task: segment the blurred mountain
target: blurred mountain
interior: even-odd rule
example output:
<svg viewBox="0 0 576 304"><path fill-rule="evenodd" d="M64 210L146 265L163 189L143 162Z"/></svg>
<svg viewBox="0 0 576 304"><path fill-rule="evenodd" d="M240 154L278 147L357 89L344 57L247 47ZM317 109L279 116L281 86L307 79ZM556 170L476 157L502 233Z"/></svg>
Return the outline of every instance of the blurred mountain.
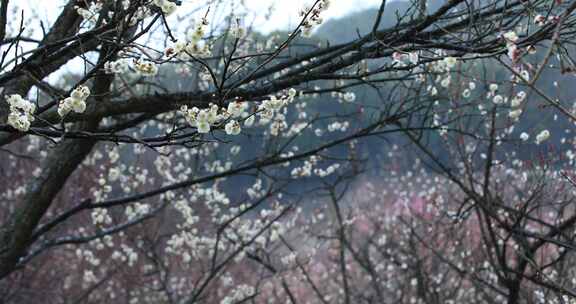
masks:
<svg viewBox="0 0 576 304"><path fill-rule="evenodd" d="M332 45L351 41L371 31L378 8L353 13L341 18L328 20L318 28L311 39L299 38L292 42L299 47L281 53L281 58L297 56L327 42ZM528 132L531 136L531 143L537 134L546 127L553 135L547 143L558 147L571 143L576 138L567 131L574 125L561 117L555 120L554 114L558 111L544 106L546 102L540 97L531 92L529 102L521 119L516 125L511 138L519 138L520 132ZM380 94L367 85L348 89L356 94L356 104L337 103L336 98L326 95L308 103L308 117L313 117L317 114L334 113L345 114L355 107L377 106L382 96L386 96L388 87L384 86ZM401 135L392 135L383 140L365 140L360 143L360 157L368 160L369 174L388 174L382 168L395 161L387 157L393 145L403 146L408 144ZM484 97L488 90L488 83L495 81L505 84L510 80L510 72L495 60L485 60L482 65L466 64L465 70L475 75L478 87L472 96L489 107L492 101ZM542 92L566 100L576 100L576 86L572 85L574 81L574 75L545 70L537 84ZM242 135L233 139L234 143L242 146L242 150L235 158L240 161L250 159L264 151L269 151L270 145L259 136L257 131L246 130ZM388 1L379 29L389 28L396 25L401 18L406 22L413 8L408 1ZM188 78L180 76L167 70L162 81L170 91L195 88L195 75ZM520 140L510 145L510 149L517 152L519 159L537 159L546 149L541 145L527 144L519 145ZM325 134L319 139L313 130L305 130L295 142L304 150L312 142L333 140L343 134L338 132ZM448 160L451 156L445 149L439 136L435 133L428 139L427 144L441 160ZM275 32L268 35L254 34L252 39L258 43L267 43L270 37L276 37L280 43L289 34L284 32ZM409 167L417 149L407 148L404 156L407 160L405 167ZM442 6L443 0L430 0L428 9L430 13ZM348 152L344 146L333 151L339 157L346 157ZM314 85L323 86L333 86L333 81L324 81L305 85L309 88ZM508 85L503 85L499 94L506 96L513 94ZM536 63L542 54L531 55L527 60ZM314 185L303 181L299 181L294 188ZM256 66L261 63L256 59L249 64ZM547 45L542 45L538 48L544 53ZM557 59L552 59L549 64L558 64ZM379 59L374 62L380 63L390 59ZM572 104L564 106L572 110ZM508 60L504 54L501 59ZM563 146L558 151L568 148ZM528 91L529 88L518 88ZM502 115L508 115L505 110ZM371 113L365 113L368 118ZM223 145L223 149L230 148Z"/></svg>
<svg viewBox="0 0 576 304"><path fill-rule="evenodd" d="M378 13L378 9L374 8L350 14L341 18L331 19L322 24L316 31L314 37L320 40L328 40L331 44L347 42L356 39L360 35L367 35L372 29ZM408 15L413 12L415 8L409 1L397 0L387 1L384 13L381 19L379 29L383 29L390 28L396 25L401 18L404 22L409 20ZM442 4L445 0L429 0L427 6L429 13L436 11Z"/></svg>
<svg viewBox="0 0 576 304"><path fill-rule="evenodd" d="M572 141L576 141L576 136L570 131L574 125L555 109L553 109L545 102L544 97L532 92L529 96L529 100L521 119L515 126L513 137L517 139L521 132L528 132L531 136L530 142L532 142L537 133L546 128L551 132L552 136L547 143L557 149L563 145L572 145ZM353 13L345 17L329 20L322 24L314 34L314 38L332 45L351 41L369 33L372 29L379 9L375 8ZM555 69L545 69L536 84L541 92L551 97L566 102L563 106L569 110L576 109L576 103L571 102L576 98L576 86L572 85L575 81L573 73L560 74L558 67L566 63L567 59L561 63L556 56L547 63ZM509 82L511 73L495 60L485 60L484 67L476 66L467 66L468 72L476 70L477 77L476 81L479 86L476 93L476 98L482 98L488 91L487 85L482 87L483 78L505 84ZM379 29L384 29L396 26L401 18L405 21L409 20L406 16L413 12L414 6L408 1L397 0L387 2ZM543 150L548 150L541 146L531 145L515 146L511 149L516 149L518 157L522 159L534 159L541 156ZM354 88L354 91L360 100L367 102L378 98L377 94L367 86ZM543 55L547 50L548 44L537 45L538 54L526 56L525 62L535 64L540 63ZM367 147L372 157L380 155L387 149L381 145L368 143ZM428 13L432 13L442 6L445 0L429 0L428 5ZM439 155L448 155L440 152L441 146L432 140L431 144ZM507 96L512 93L509 89L504 89L498 93ZM517 90L532 91L528 88L519 86ZM574 53L576 49L566 50L567 54ZM505 62L507 57L503 54L502 58ZM490 101L486 99L486 105L490 105ZM565 147L558 150L569 148Z"/></svg>

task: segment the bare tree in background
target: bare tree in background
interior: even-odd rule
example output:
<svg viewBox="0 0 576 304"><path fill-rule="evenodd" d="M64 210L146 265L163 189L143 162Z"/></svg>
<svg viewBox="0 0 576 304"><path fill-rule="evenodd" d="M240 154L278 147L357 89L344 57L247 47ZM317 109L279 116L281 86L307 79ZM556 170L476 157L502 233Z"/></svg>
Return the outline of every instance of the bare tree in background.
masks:
<svg viewBox="0 0 576 304"><path fill-rule="evenodd" d="M230 13L243 5L226 1L197 1L189 12L180 1L160 0L61 1L52 8L61 12L52 24L39 23L14 1L2 0L0 10L1 71L0 130L0 295L3 302L22 302L237 303L249 302L332 303L442 303L462 301L528 303L542 299L562 303L575 296L571 265L575 218L572 170L543 161L531 168L515 153L527 146L544 147L557 120L537 119L541 125L520 135L514 129L530 109L561 116L570 126L576 121L573 106L542 88L547 74L574 72L572 60L576 1L447 0L434 7L425 1L410 2L405 11L394 12L395 24L382 27L390 3L381 1L370 31L342 44L328 44L313 35L331 1L313 0L297 14L300 21L291 32L265 36L254 31L246 18ZM356 240L350 233L353 220L340 205L371 160L361 145L374 140L387 147L398 141L426 164L444 190L433 191L418 183L425 173L407 177L403 183L444 197L435 210L389 223L366 224ZM411 276L381 277L383 261L391 261L390 273L410 269ZM319 194L324 205L316 213L307 203ZM559 148L560 161L571 164L573 155ZM331 224L316 226L324 214L330 214ZM305 264L297 250L311 249ZM387 235L395 241L370 243ZM474 271L465 269L468 260L475 262ZM521 184L507 183L510 178L523 178ZM391 188L378 188L380 197ZM325 252L322 239L332 245ZM456 221L444 228L447 218ZM538 292L538 299L524 290ZM372 94L356 94L360 88Z"/></svg>

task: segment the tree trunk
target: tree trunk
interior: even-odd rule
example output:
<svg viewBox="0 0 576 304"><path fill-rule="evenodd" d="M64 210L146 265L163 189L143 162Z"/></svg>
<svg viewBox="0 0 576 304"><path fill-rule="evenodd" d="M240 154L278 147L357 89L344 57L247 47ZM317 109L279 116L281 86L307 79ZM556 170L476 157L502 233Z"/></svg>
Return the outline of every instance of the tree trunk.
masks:
<svg viewBox="0 0 576 304"><path fill-rule="evenodd" d="M91 150L96 141L76 139L67 139L60 143L57 147L53 149L45 161L42 170L41 176L33 180L27 189L27 193L22 202L16 209L10 220L0 228L0 278L4 278L12 272L20 259L25 253L30 243L30 238L42 217L50 206L54 198L62 188L68 178ZM97 126L97 122L93 122L82 129L93 129Z"/></svg>

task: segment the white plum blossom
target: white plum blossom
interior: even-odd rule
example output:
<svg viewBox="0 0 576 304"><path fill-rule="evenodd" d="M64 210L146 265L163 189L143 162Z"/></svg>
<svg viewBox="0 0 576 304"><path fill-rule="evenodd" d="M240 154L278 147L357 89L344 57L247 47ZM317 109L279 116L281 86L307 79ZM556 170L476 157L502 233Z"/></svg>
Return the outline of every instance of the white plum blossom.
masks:
<svg viewBox="0 0 576 304"><path fill-rule="evenodd" d="M186 42L182 40L179 40L175 42L172 47L167 48L165 51L165 55L169 57L175 54L179 54L185 50L187 45L187 43Z"/></svg>
<svg viewBox="0 0 576 304"><path fill-rule="evenodd" d="M164 55L171 58L175 57L182 61L186 61L190 60L194 57L205 57L211 55L211 51L210 46L207 42L202 40L205 34L208 23L205 18L193 28L189 30L186 35L186 39L179 39L171 46L165 49Z"/></svg>
<svg viewBox="0 0 576 304"><path fill-rule="evenodd" d="M207 113L207 117L206 115L207 120L210 124L214 124L215 123L223 118L223 115L219 115L218 113L220 109L219 109L218 105L214 104L211 104L208 110L204 110L200 111L199 115L201 116L204 114L202 113Z"/></svg>
<svg viewBox="0 0 576 304"><path fill-rule="evenodd" d="M154 0L153 3L155 5L160 8L165 15L169 15L173 13L177 8L177 4L168 0Z"/></svg>
<svg viewBox="0 0 576 304"><path fill-rule="evenodd" d="M308 37L310 36L312 31L312 26L319 25L323 22L323 18L319 15L328 8L331 1L327 0L321 0L316 3L314 7L311 8L306 6L301 9L299 13L300 17L307 17L302 23L302 28L303 26L302 32L303 36Z"/></svg>
<svg viewBox="0 0 576 304"><path fill-rule="evenodd" d="M229 135L237 135L241 132L241 128L239 123L235 120L230 120L225 126L225 132Z"/></svg>
<svg viewBox="0 0 576 304"><path fill-rule="evenodd" d="M263 101L258 107L257 112L260 118L259 124L263 125L268 124L274 117L274 116L278 114L282 108L288 104L292 103L297 93L296 89L292 89L288 91L288 96L284 95L279 98L273 95L268 99ZM285 122L281 122L278 120L283 120L286 118L283 116L276 119L280 124L273 127L273 131L279 131L279 128L287 124Z"/></svg>
<svg viewBox="0 0 576 304"><path fill-rule="evenodd" d="M233 21L230 28L230 34L235 38L240 39L244 37L246 33L245 29L240 25L240 19L236 19L234 23Z"/></svg>
<svg viewBox="0 0 576 304"><path fill-rule="evenodd" d="M131 27L132 26L136 25L139 21L144 19L152 15L152 12L148 6L139 6L136 10L135 14L128 19L128 23Z"/></svg>
<svg viewBox="0 0 576 304"><path fill-rule="evenodd" d="M106 62L104 65L104 69L106 73L111 74L120 74L127 73L130 69L129 59L118 59L120 60Z"/></svg>
<svg viewBox="0 0 576 304"><path fill-rule="evenodd" d="M199 133L209 133L211 129L211 126L226 118L230 116L228 112L223 109L219 108L217 104L210 104L209 109L198 109L196 106L189 110L187 106L182 106L180 110L186 120L190 126L196 127Z"/></svg>
<svg viewBox="0 0 576 304"><path fill-rule="evenodd" d="M78 113L83 113L86 108L86 101L90 94L90 90L87 86L81 85L72 91L71 95L63 100L60 101L58 107L58 114L63 117L72 111Z"/></svg>
<svg viewBox="0 0 576 304"><path fill-rule="evenodd" d="M155 76L158 72L158 68L155 63L147 61L141 61L139 60L134 63L134 67L135 69L140 75L145 76Z"/></svg>
<svg viewBox="0 0 576 304"><path fill-rule="evenodd" d="M241 146L237 145L233 146L230 150L230 153L233 155L237 155L241 150Z"/></svg>
<svg viewBox="0 0 576 304"><path fill-rule="evenodd" d="M204 57L209 56L211 55L211 51L210 46L206 43L195 43L189 42L185 48L185 52L182 52L180 57L183 58L192 58L189 56L200 57Z"/></svg>
<svg viewBox="0 0 576 304"><path fill-rule="evenodd" d="M448 88L450 86L451 78L449 74L448 76L444 78L441 82L442 83L440 83L443 88Z"/></svg>
<svg viewBox="0 0 576 304"><path fill-rule="evenodd" d="M14 128L21 131L25 132L29 130L32 121L36 120L33 115L35 111L36 107L33 103L25 99L20 95L16 94L12 94L14 95L5 96L5 101L9 104L10 112L7 119L7 123Z"/></svg>
<svg viewBox="0 0 576 304"><path fill-rule="evenodd" d="M346 92L343 96L343 100L347 102L351 102L355 101L356 97L356 96L354 92Z"/></svg>
<svg viewBox="0 0 576 304"><path fill-rule="evenodd" d="M100 12L103 6L104 5L100 2L93 2L87 9L79 6L74 7L77 13L85 20L91 24L93 24L97 22L99 12Z"/></svg>
<svg viewBox="0 0 576 304"><path fill-rule="evenodd" d="M524 69L522 70L521 70L519 74L523 81L529 81L530 79L530 74L528 70ZM556 84L555 86L557 86Z"/></svg>
<svg viewBox="0 0 576 304"><path fill-rule="evenodd" d="M340 168L340 164L335 164L331 165L325 169L318 168L314 169L314 174L320 177L325 177L330 175L334 173Z"/></svg>
<svg viewBox="0 0 576 304"><path fill-rule="evenodd" d="M493 83L489 85L489 90L491 93L495 93L498 89L499 86L497 85L499 84Z"/></svg>
<svg viewBox="0 0 576 304"><path fill-rule="evenodd" d="M227 111L227 113L231 115L233 117L238 117L242 116L247 109L249 104L245 102L241 102L233 101L228 104Z"/></svg>
<svg viewBox="0 0 576 304"><path fill-rule="evenodd" d="M412 52L408 54L410 63L414 64L414 65L418 64L419 60L419 56L418 52Z"/></svg>
<svg viewBox="0 0 576 304"><path fill-rule="evenodd" d="M538 25L539 26L544 26L546 22L546 17L542 15L538 14L540 15L536 15L534 19L534 23Z"/></svg>
<svg viewBox="0 0 576 304"><path fill-rule="evenodd" d="M104 225L104 224L108 225L112 223L112 219L109 214L107 209L103 208L94 208L91 214L92 220L95 225Z"/></svg>
<svg viewBox="0 0 576 304"><path fill-rule="evenodd" d="M141 217L149 213L150 211L150 206L147 204L143 203L139 203L137 202L132 205L128 205L125 209L125 214L128 219L129 220L133 220L137 218Z"/></svg>
<svg viewBox="0 0 576 304"><path fill-rule="evenodd" d="M508 51L508 55L511 60L515 62L519 59L520 53L521 53L516 43L519 39L518 35L514 31L510 31L505 33L501 36L505 39Z"/></svg>
<svg viewBox="0 0 576 304"><path fill-rule="evenodd" d="M169 15L173 13L177 8L176 4L174 2L164 1L163 6L162 4L161 8L164 14Z"/></svg>
<svg viewBox="0 0 576 304"><path fill-rule="evenodd" d="M443 61L448 69L452 69L456 64L457 63L457 59L454 57L450 56L443 58Z"/></svg>
<svg viewBox="0 0 576 304"><path fill-rule="evenodd" d="M393 62L399 65L400 66L405 66L409 64L416 65L419 63L419 59L420 57L418 53L419 52L412 52L406 53L398 52L394 52L392 55Z"/></svg>
<svg viewBox="0 0 576 304"><path fill-rule="evenodd" d="M521 110L523 109L517 109L509 112L509 117L514 120L518 119L521 115L523 111Z"/></svg>
<svg viewBox="0 0 576 304"><path fill-rule="evenodd" d="M206 19L202 19L202 21L195 26L193 30L192 28L187 34L187 39L192 43L196 43L204 37L207 25L208 25L208 21Z"/></svg>
<svg viewBox="0 0 576 304"><path fill-rule="evenodd" d="M504 97L503 97L500 95L495 95L493 99L493 103L497 105L504 103L505 101Z"/></svg>
<svg viewBox="0 0 576 304"><path fill-rule="evenodd" d="M547 130L543 130L536 136L536 140L535 141L538 145L550 138L550 132Z"/></svg>
<svg viewBox="0 0 576 304"><path fill-rule="evenodd" d="M409 56L400 52L395 52L392 54L392 58L394 62L402 66L404 65L404 62L408 57Z"/></svg>
<svg viewBox="0 0 576 304"><path fill-rule="evenodd" d="M521 106L522 103L526 96L525 92L519 92L517 95L512 98L511 103L511 107L515 108Z"/></svg>
<svg viewBox="0 0 576 304"><path fill-rule="evenodd" d="M516 32L512 31L510 31L503 34L504 39L508 40L507 41L515 43L519 38Z"/></svg>
<svg viewBox="0 0 576 304"><path fill-rule="evenodd" d="M86 108L86 104L84 100L82 100L70 97L67 97L59 103L58 112L58 114L62 117L66 115L71 111L73 111L77 113L81 113L84 112Z"/></svg>
<svg viewBox="0 0 576 304"><path fill-rule="evenodd" d="M88 87L82 85L72 91L70 96L75 99L84 100L85 100L89 97L90 93L90 91Z"/></svg>
<svg viewBox="0 0 576 304"><path fill-rule="evenodd" d="M232 289L226 297L222 299L221 304L230 304L242 302L245 298L246 299L255 294L256 291L255 291L254 287L247 285L244 284L242 285L237 286L233 289Z"/></svg>
<svg viewBox="0 0 576 304"><path fill-rule="evenodd" d="M255 120L255 116L253 115L251 115L245 119L244 122L244 126L246 127L250 127L254 124Z"/></svg>
<svg viewBox="0 0 576 304"><path fill-rule="evenodd" d="M520 99L523 100L525 99L527 95L525 91L522 91L518 92L516 96Z"/></svg>
<svg viewBox="0 0 576 304"><path fill-rule="evenodd" d="M520 139L523 141L527 141L529 139L530 135L528 133L524 132L520 134Z"/></svg>
<svg viewBox="0 0 576 304"><path fill-rule="evenodd" d="M197 129L198 133L209 133L210 131L210 124L206 121L198 121L196 124Z"/></svg>
<svg viewBox="0 0 576 304"><path fill-rule="evenodd" d="M271 97L270 95L270 99L266 100L261 104L261 108L267 110L274 112L276 112L280 110L287 103L286 100L282 99L278 99L276 96L272 95Z"/></svg>

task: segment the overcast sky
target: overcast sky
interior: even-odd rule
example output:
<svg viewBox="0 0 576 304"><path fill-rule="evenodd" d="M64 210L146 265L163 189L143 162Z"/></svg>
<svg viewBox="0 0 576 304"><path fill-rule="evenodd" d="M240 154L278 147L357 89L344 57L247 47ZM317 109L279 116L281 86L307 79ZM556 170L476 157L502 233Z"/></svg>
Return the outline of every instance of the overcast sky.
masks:
<svg viewBox="0 0 576 304"><path fill-rule="evenodd" d="M313 1L305 0L283 0L278 1L270 0L246 0L246 5L256 11L261 11L266 9L272 3L274 3L276 8L272 15L273 17L265 24L272 29L285 29L296 25L299 21L297 13L300 8L307 4L313 3ZM325 13L324 18L327 19L341 17L352 12L361 10L379 5L382 0L332 0L330 8ZM262 23L264 20L260 20Z"/></svg>
<svg viewBox="0 0 576 304"><path fill-rule="evenodd" d="M238 7L238 3L243 2L249 11L244 19L245 25L252 24L256 31L266 33L276 30L292 30L300 21L298 13L300 9L306 5L311 5L315 0L229 0L226 7L211 7L211 13L220 12L217 16L209 16L209 21L219 23L213 17L221 18L232 10L237 14L242 12ZM46 25L50 26L55 20L68 0L22 0L9 2L13 4L17 4L19 8L24 10L25 18L33 22L28 26L34 29L33 38L42 38L38 17ZM172 29L175 36L179 38L183 37L186 28L187 20L197 20L205 15L206 9L205 4L207 0L183 0L182 5L175 13L169 17L169 22L180 19L182 26ZM378 6L382 0L331 0L331 7L322 14L325 20L342 17L350 13ZM64 73L69 70L77 72L78 67L83 65L79 57L65 65L61 72ZM59 80L59 72L51 75L49 81L53 82ZM271 13L269 19L265 18L272 3L274 7ZM203 7L190 17L190 12L195 11L199 6ZM20 21L14 19L13 24L18 26ZM231 3L236 7L230 7ZM34 47L31 43L28 47Z"/></svg>
<svg viewBox="0 0 576 304"><path fill-rule="evenodd" d="M289 29L296 25L299 21L298 14L299 9L305 5L313 3L313 0L245 0L243 1L252 12L247 18L254 20L258 31L267 32L279 29ZM324 13L324 20L341 17L349 13L361 10L379 5L382 0L331 0L331 7ZM26 0L19 3L24 8L33 8L44 21L53 21L59 12L63 4L67 2L63 0ZM182 13L198 7L198 3L205 3L205 1L197 0L182 0L183 4L178 13ZM272 3L275 8L267 21L264 17Z"/></svg>

